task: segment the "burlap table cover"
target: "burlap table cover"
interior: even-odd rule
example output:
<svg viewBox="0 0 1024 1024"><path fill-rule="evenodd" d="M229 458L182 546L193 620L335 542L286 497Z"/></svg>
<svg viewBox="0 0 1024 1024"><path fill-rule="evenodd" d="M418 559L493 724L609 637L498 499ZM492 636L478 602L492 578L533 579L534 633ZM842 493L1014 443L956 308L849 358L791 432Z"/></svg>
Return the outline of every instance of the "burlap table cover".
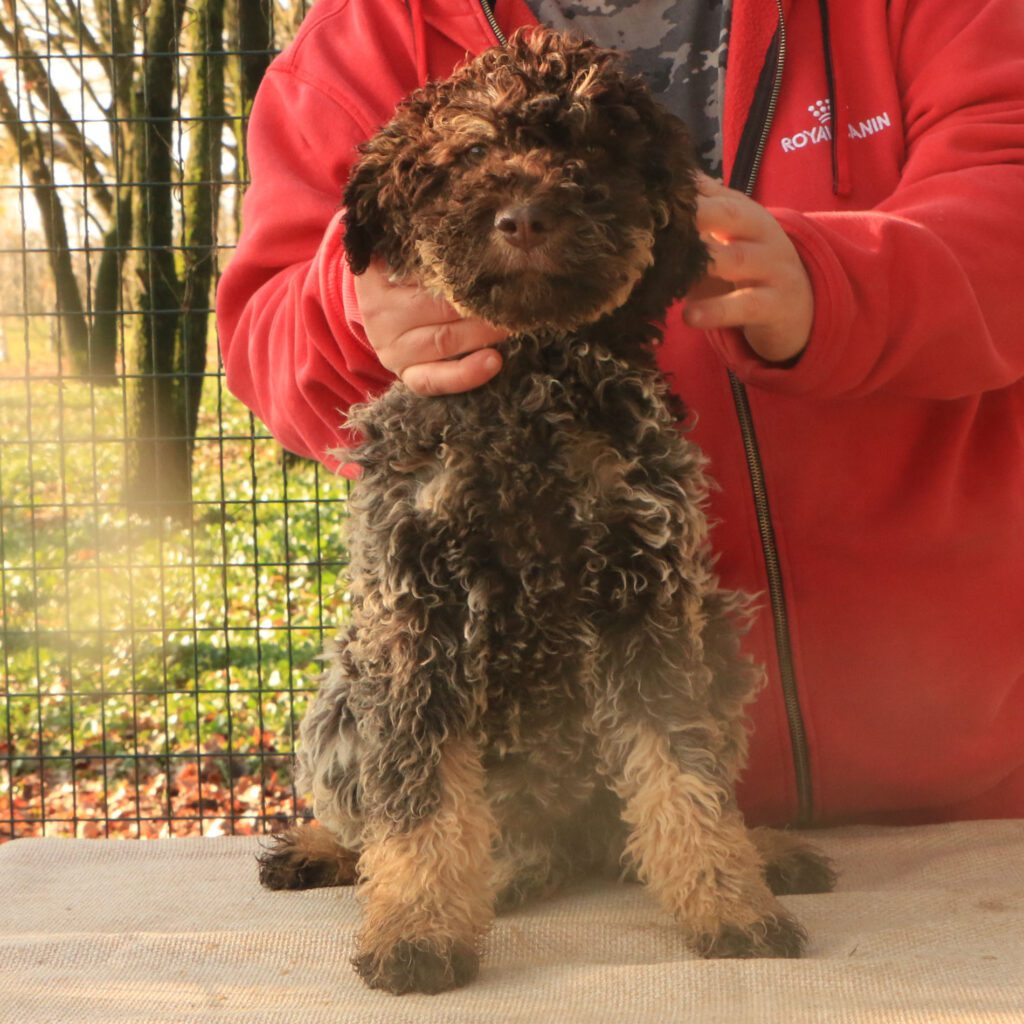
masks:
<svg viewBox="0 0 1024 1024"><path fill-rule="evenodd" d="M902 829L850 828L819 833L817 839L842 869L840 885L833 895L786 898L811 932L809 955L800 961L700 961L688 953L669 917L637 886L589 883L499 919L489 937L479 980L467 989L438 996L393 997L365 989L348 964L359 914L351 889L272 894L258 887L253 857L258 841L246 838L115 841L21 840L0 847L0 1020L14 1024L195 1024L221 1021L242 1024L365 1024L525 1022L568 1024L614 1021L752 1024L924 1024L1024 1024L1024 822L1010 821Z"/></svg>

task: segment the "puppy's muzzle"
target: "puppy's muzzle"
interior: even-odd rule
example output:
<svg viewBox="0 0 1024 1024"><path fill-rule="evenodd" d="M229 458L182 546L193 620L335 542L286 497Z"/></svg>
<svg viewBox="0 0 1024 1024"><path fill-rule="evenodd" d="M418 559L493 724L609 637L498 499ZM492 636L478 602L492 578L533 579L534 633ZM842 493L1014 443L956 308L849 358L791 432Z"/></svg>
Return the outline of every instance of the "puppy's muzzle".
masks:
<svg viewBox="0 0 1024 1024"><path fill-rule="evenodd" d="M551 240L558 222L557 214L550 206L536 202L506 206L498 211L494 219L494 228L500 239L505 243L523 251L529 251Z"/></svg>

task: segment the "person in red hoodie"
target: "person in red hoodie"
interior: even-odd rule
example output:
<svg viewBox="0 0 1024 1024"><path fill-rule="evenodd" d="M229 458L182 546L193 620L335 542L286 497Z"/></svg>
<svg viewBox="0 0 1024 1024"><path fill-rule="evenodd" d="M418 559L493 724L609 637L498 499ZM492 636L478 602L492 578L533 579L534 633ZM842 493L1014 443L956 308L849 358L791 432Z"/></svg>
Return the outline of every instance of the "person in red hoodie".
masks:
<svg viewBox="0 0 1024 1024"><path fill-rule="evenodd" d="M768 683L753 706L750 760L738 797L751 822L810 825L845 821L918 822L1024 815L1024 287L1024 10L1017 0L867 0L859 4L737 0L719 16L727 49L704 49L704 64L727 52L724 98L718 94L719 131L700 152L727 183L706 179L698 217L714 258L708 279L669 315L659 361L692 412L691 437L704 448L717 483L709 509L722 584L762 596L747 648L767 669ZM416 392L436 395L480 386L501 369L501 333L376 270L354 279L343 257L340 197L357 148L414 88L537 19L573 21L590 33L611 4L461 0L318 0L293 44L272 64L255 102L248 139L252 174L239 247L220 283L217 312L227 383L286 447L344 472L345 409L401 379ZM641 49L663 54L669 25L653 3ZM685 41L666 81L687 77Z"/></svg>

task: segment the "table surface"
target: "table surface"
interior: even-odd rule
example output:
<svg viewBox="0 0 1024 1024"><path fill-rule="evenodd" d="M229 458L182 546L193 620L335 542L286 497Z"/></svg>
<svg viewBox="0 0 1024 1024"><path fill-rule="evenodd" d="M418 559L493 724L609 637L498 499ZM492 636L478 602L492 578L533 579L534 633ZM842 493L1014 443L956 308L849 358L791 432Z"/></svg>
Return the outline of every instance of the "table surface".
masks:
<svg viewBox="0 0 1024 1024"><path fill-rule="evenodd" d="M349 965L360 908L350 888L270 893L257 885L255 859L258 839L235 838L128 841L24 839L0 847L0 1020L6 1024L195 1024L221 1021L242 1024L427 1024L653 1022L784 1024L1024 1024L1024 820L905 828L846 828L815 833L814 839L836 862L842 876L834 894L784 898L808 929L811 944L804 960L702 961L689 953L672 921L640 886L592 882L499 918L486 942L480 977L464 990L436 996L392 996L365 989Z"/></svg>

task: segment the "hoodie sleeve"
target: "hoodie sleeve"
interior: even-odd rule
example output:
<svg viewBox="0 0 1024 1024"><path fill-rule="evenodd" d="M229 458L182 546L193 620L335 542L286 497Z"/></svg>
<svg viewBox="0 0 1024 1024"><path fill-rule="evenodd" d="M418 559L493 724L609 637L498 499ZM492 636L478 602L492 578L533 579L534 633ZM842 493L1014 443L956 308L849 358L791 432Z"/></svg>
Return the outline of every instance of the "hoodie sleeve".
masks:
<svg viewBox="0 0 1024 1024"><path fill-rule="evenodd" d="M779 393L820 397L854 396L876 392L930 399L953 399L1005 387L1024 377L1024 294L1020 281L1024 250L1024 14L1018 0L993 0L971 4L906 0L892 5L894 55L904 109L907 156L897 191L870 211L801 213L790 209L772 209L797 248L812 279L816 307L811 339L799 361L790 368L774 367L758 359L736 332L717 332L713 341L744 382Z"/></svg>
<svg viewBox="0 0 1024 1024"><path fill-rule="evenodd" d="M362 330L349 271L344 256L340 199L358 143L372 131L339 103L289 70L270 68L257 96L249 123L248 144L252 181L243 204L243 228L237 249L220 282L217 297L218 328L227 384L230 390L258 416L285 448L322 461L333 470L342 466L327 450L348 447L352 440L341 427L348 407L384 389L393 378L379 363Z"/></svg>

